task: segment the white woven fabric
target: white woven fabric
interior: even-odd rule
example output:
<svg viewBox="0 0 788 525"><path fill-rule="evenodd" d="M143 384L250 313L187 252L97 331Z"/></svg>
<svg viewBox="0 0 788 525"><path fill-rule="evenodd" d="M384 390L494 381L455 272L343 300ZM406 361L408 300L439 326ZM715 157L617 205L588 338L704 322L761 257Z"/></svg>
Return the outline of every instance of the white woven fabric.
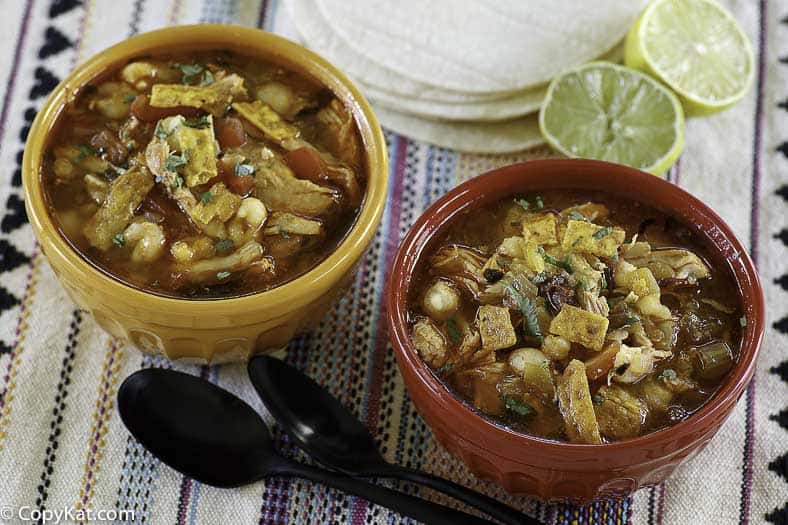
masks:
<svg viewBox="0 0 788 525"><path fill-rule="evenodd" d="M0 51L0 474L0 523L19 523L20 508L128 510L136 512L136 523L391 524L412 522L386 510L300 480L273 479L236 490L218 490L190 481L154 460L127 434L114 407L115 392L121 380L140 367L168 365L161 360L144 358L135 350L110 340L85 313L76 311L37 248L22 208L18 169L27 128L48 92L78 62L133 33L168 25L208 21L253 24L296 37L283 7L275 0L7 0L1 5L0 30L5 44ZM463 180L497 166L550 153L545 148L516 156L481 156L456 153L389 132L392 189L382 223L354 285L313 333L291 343L288 359L322 383L368 423L389 460L430 471L498 497L553 524L587 523L688 524L786 523L788 484L786 479L788 376L788 200L788 68L779 58L788 55L788 1L725 0L761 54L762 71L754 87L741 103L720 115L687 121L686 150L668 177L712 205L727 220L756 257L766 293L769 330L762 351L754 385L707 448L660 487L639 491L634 497L583 507L541 505L528 499L508 497L498 487L478 480L438 445L410 403L386 341L385 325L380 314L386 268L402 235L429 203ZM240 365L203 368L177 365L179 369L205 376L262 409ZM275 443L285 454L304 459L278 432ZM429 498L448 502L430 491L415 492Z"/></svg>

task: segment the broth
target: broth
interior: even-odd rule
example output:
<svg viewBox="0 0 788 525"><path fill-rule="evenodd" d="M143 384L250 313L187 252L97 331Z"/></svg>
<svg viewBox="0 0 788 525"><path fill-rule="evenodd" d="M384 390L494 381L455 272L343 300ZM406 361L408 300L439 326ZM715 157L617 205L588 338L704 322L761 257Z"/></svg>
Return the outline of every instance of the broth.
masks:
<svg viewBox="0 0 788 525"><path fill-rule="evenodd" d="M605 193L555 190L540 194L506 199L460 216L430 248L420 262L409 291L409 320L413 344L432 369L457 395L494 420L521 432L551 439L581 443L599 443L629 439L665 428L689 417L715 393L739 357L743 318L738 290L729 268L711 259L702 239L672 218L645 205L618 199Z"/></svg>
<svg viewBox="0 0 788 525"><path fill-rule="evenodd" d="M144 291L180 298L213 299L265 291L303 274L329 255L350 230L361 207L366 183L362 144L352 113L329 90L302 76L274 64L225 51L154 55L134 60L83 89L63 113L49 143L41 174L49 209L63 235L78 252L105 273Z"/></svg>

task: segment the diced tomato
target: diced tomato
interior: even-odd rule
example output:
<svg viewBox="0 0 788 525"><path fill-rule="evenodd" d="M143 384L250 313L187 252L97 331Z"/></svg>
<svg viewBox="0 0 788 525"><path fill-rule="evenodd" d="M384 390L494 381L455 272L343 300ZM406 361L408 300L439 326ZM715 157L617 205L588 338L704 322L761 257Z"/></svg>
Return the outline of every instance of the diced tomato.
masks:
<svg viewBox="0 0 788 525"><path fill-rule="evenodd" d="M327 180L327 168L325 162L315 149L308 147L302 147L297 149L290 151L284 156L284 160L293 171L297 177L310 180L316 183Z"/></svg>
<svg viewBox="0 0 788 525"><path fill-rule="evenodd" d="M237 147L241 146L247 142L247 136L243 124L239 119L233 117L217 118L215 124L215 133L218 141L222 149Z"/></svg>
<svg viewBox="0 0 788 525"><path fill-rule="evenodd" d="M239 155L229 155L223 157L217 161L218 179L216 182L224 182L228 189L233 192L242 196L247 196L252 192L255 186L255 180L253 175L236 176L236 165L244 159Z"/></svg>
<svg viewBox="0 0 788 525"><path fill-rule="evenodd" d="M178 115L182 115L186 117L194 117L198 116L200 112L197 108L182 106L167 108L161 108L150 106L148 95L140 95L135 98L131 105L131 114L141 121L148 122L153 122L171 116Z"/></svg>
<svg viewBox="0 0 788 525"><path fill-rule="evenodd" d="M255 178L252 176L238 176L231 174L224 177L225 184L229 190L244 197L251 193L255 187Z"/></svg>

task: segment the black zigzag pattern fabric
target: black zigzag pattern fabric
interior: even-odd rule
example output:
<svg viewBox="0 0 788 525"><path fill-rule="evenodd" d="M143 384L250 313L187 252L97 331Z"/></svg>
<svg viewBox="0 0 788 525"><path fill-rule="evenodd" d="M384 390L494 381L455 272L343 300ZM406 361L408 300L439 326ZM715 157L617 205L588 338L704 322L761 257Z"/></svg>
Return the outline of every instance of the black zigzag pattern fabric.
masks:
<svg viewBox="0 0 788 525"><path fill-rule="evenodd" d="M21 266L31 264L31 258L12 242L12 234L24 226L28 221L21 192L22 180L21 174L24 151L23 145L16 153L14 159L15 163L9 183L11 191L6 200L4 211L0 220L0 275L17 270ZM24 145L37 112L37 108L43 100L59 82L59 78L46 67L46 61L73 46L72 40L51 24L44 31L42 42L37 54L39 64L33 69L32 87L29 92L27 104L21 107L23 123L17 134L20 143ZM50 22L80 5L80 1L52 0L49 11ZM22 300L0 284L0 315L9 310L18 307ZM0 355L10 353L13 349L11 343L0 340ZM23 30L17 43L17 48L22 45ZM4 116L9 108L5 106L2 111ZM13 67L18 67L18 55Z"/></svg>
<svg viewBox="0 0 788 525"><path fill-rule="evenodd" d="M782 454L769 463L768 469L780 476L783 481L788 485L788 448ZM774 509L765 515L766 520L777 525L788 525L788 500L782 506ZM783 334L788 335L788 310L775 312L777 320L773 323L773 327ZM788 405L776 414L770 414L769 419L777 425L788 431ZM771 368L770 372L776 375L788 384L788 357L778 365ZM774 238L779 239L788 251L788 223L774 226L781 229L774 234ZM775 283L782 288L781 292L788 293L788 266L785 266L783 275L775 279ZM788 184L780 187L776 192L782 199L782 204L788 212ZM788 159L788 140L780 144L776 149ZM781 19L780 30L788 33L788 15ZM778 103L778 107L788 112L788 97L782 102ZM780 61L783 66L788 63L782 57ZM780 304L787 304L788 301L783 300ZM788 217L788 213L783 213L783 217ZM788 443L788 437L782 441ZM786 487L784 493L788 493L788 487ZM781 54L786 50L780 49Z"/></svg>

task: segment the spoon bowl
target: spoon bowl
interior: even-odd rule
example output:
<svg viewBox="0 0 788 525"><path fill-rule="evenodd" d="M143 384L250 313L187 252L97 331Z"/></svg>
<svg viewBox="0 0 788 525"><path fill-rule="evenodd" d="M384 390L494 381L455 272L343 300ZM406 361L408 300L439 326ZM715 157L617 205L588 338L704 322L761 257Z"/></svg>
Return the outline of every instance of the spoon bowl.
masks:
<svg viewBox="0 0 788 525"><path fill-rule="evenodd" d="M272 445L270 431L252 407L229 392L198 377L166 369L151 368L131 375L122 384L118 393L118 405L122 421L138 441L155 456L168 465L177 465L177 470L194 479L213 486L227 488L240 486L263 478L272 461Z"/></svg>
<svg viewBox="0 0 788 525"><path fill-rule="evenodd" d="M538 524L538 521L490 497L476 492L456 483L416 470L388 463L380 453L370 432L359 419L324 388L302 372L278 359L267 356L258 356L249 361L248 372L252 383L269 411L300 448L304 450L324 465L355 477L374 477L395 478L426 486L444 493L477 509L508 525Z"/></svg>
<svg viewBox="0 0 788 525"><path fill-rule="evenodd" d="M294 476L320 483L398 511L419 521L436 525L454 525L458 523L479 525L491 523L474 516L361 480L310 466L282 457L275 452L269 431L260 415L246 403L231 393L201 378L172 370L151 368L135 372L122 383L118 393L118 407L122 420L133 436L156 457L179 472L200 482L217 487L228 488L249 484L269 476Z"/></svg>
<svg viewBox="0 0 788 525"><path fill-rule="evenodd" d="M376 472L384 460L375 442L366 426L330 392L300 371L278 359L267 356L261 356L250 360L248 368L251 381L269 412L298 445L321 463L350 474L359 475L371 469Z"/></svg>

